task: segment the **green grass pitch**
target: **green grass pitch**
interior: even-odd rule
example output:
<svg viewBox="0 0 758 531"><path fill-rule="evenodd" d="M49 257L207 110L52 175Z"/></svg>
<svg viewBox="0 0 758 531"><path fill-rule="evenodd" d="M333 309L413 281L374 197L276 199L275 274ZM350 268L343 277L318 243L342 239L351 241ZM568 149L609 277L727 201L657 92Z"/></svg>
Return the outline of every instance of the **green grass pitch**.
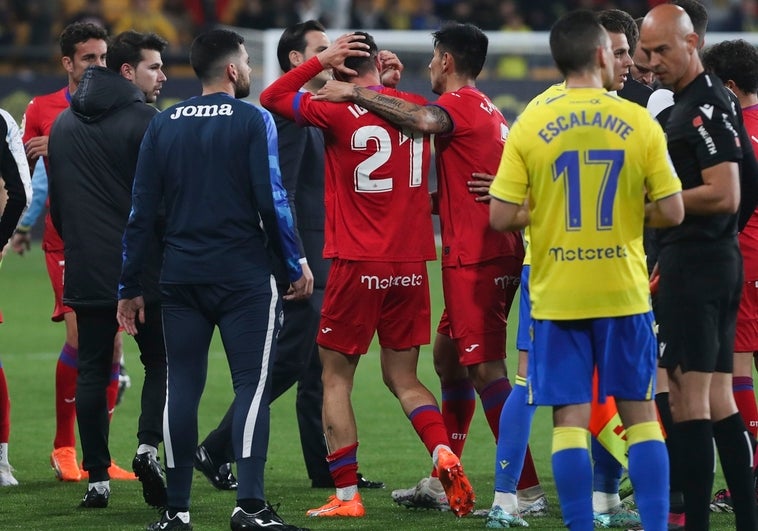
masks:
<svg viewBox="0 0 758 531"><path fill-rule="evenodd" d="M143 504L139 482L111 482L112 495L109 507L103 510L77 508L87 483L62 483L56 480L48 462L54 434L54 376L56 360L64 338L64 325L51 322L52 294L41 251L37 245L26 256L8 255L0 270L0 305L6 322L0 326L0 355L8 381L13 408L9 454L20 486L0 489L0 529L137 530L157 519L157 512ZM301 455L294 411L294 389L272 404L270 445L266 471L267 496L287 522L324 530L352 529L381 530L483 529L484 519L468 517L458 520L449 513L409 510L392 504L390 490L409 487L430 471L431 461L398 404L381 382L376 348L360 362L353 395L360 437L359 468L369 478L385 481L387 489L362 491L367 516L361 519L309 519L304 516L307 509L321 505L332 491L311 489ZM136 429L141 383L141 368L134 340L125 336L126 363L133 383L113 416L110 433L110 447L114 460L128 469L136 447ZM462 460L477 493L477 508L487 508L492 502L494 443L480 407L478 407ZM232 397L230 379L220 342L215 339L211 348L208 379L200 411L199 430L201 437L219 421ZM227 530L235 498L234 493L215 491L200 473L194 475L191 515L195 530ZM531 441L533 455L552 508L548 517L529 519L532 529L563 529L550 468L550 414L542 408L535 417ZM432 367L430 346L422 348L419 372L423 382L439 397L439 384ZM430 264L434 325L442 309L438 264ZM712 515L712 530L734 529L733 515ZM512 311L510 330L515 330L516 311ZM514 353L513 334L509 339L509 354ZM508 364L511 375L515 371L513 355ZM724 487L721 475L716 478L716 488Z"/></svg>

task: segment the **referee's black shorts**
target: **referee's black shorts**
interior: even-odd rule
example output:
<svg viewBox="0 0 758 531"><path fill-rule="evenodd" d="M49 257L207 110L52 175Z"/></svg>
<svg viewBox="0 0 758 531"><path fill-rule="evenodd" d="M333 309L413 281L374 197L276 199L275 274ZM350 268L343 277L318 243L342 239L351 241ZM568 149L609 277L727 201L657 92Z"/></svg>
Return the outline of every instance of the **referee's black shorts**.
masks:
<svg viewBox="0 0 758 531"><path fill-rule="evenodd" d="M742 257L735 236L734 240L714 242L685 242L670 244L662 247L658 258L660 279L655 309L659 332L660 367L671 369L680 366L682 371L715 372L731 373L733 369L733 358L736 321L743 281Z"/></svg>

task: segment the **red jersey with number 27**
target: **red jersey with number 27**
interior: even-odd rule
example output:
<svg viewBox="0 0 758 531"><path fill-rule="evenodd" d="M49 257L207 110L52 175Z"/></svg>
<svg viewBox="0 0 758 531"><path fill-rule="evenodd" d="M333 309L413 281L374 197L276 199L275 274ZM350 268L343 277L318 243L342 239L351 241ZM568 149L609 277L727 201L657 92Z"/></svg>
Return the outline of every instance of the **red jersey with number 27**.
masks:
<svg viewBox="0 0 758 531"><path fill-rule="evenodd" d="M436 160L438 187L439 213L442 233L442 266L470 265L522 252L520 246L513 234L496 232L489 226L489 203L475 201L476 197L468 191L467 181L472 180L471 174L475 172L496 175L509 129L506 120L498 109L485 94L471 86L465 86L457 90L442 94L433 104L445 110L453 122L453 130L448 134L435 136Z"/></svg>
<svg viewBox="0 0 758 531"><path fill-rule="evenodd" d="M67 87L53 93L33 98L27 107L22 123L23 139L25 144L29 139L40 136L48 136L55 120L61 112L70 106L70 95ZM64 247L63 242L52 224L48 210L45 219L45 226L43 236L42 248L46 251L63 251ZM45 163L47 169L47 159Z"/></svg>

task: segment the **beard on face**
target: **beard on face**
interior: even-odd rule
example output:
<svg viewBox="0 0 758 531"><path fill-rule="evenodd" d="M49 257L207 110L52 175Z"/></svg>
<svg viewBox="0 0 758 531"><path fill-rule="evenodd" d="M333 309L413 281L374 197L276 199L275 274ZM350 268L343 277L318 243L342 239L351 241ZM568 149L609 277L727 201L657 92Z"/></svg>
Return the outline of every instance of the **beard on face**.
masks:
<svg viewBox="0 0 758 531"><path fill-rule="evenodd" d="M251 83L249 79L244 80L240 77L235 84L235 92L234 94L236 99L242 99L247 97L250 93L250 87Z"/></svg>

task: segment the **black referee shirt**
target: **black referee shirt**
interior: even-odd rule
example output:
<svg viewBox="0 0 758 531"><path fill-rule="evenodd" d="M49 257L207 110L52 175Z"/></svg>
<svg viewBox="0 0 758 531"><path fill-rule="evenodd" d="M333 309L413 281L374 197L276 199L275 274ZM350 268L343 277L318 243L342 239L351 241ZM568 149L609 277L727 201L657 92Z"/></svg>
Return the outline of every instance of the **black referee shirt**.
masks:
<svg viewBox="0 0 758 531"><path fill-rule="evenodd" d="M730 99L727 90L719 79L703 72L681 91L674 95L675 102L665 127L669 153L684 190L703 185L702 170L727 161L741 162L742 156L738 129L737 110ZM688 241L708 241L729 240L735 237L737 230L737 214L693 215L688 213L680 226L659 230L659 245L663 247L672 243Z"/></svg>

